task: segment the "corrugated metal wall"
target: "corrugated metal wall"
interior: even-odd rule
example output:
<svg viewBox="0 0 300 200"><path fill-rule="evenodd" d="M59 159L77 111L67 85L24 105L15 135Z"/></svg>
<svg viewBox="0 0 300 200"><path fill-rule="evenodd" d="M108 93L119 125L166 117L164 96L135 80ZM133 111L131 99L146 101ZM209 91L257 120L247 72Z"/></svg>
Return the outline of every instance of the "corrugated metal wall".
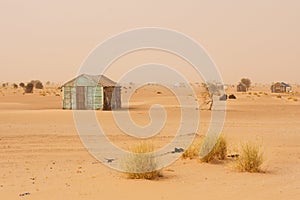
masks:
<svg viewBox="0 0 300 200"><path fill-rule="evenodd" d="M72 96L71 91L72 87L67 86L62 88L63 98L63 109L72 109Z"/></svg>
<svg viewBox="0 0 300 200"><path fill-rule="evenodd" d="M86 89L86 109L91 109L95 110L102 109L103 99L102 95L103 91L103 88L99 86L95 87L87 86Z"/></svg>
<svg viewBox="0 0 300 200"><path fill-rule="evenodd" d="M92 87L94 86L86 86L85 89L85 109L96 110L102 109L103 105L103 88L100 86ZM66 86L62 88L63 96L63 109L77 109L76 94L76 87L72 86Z"/></svg>

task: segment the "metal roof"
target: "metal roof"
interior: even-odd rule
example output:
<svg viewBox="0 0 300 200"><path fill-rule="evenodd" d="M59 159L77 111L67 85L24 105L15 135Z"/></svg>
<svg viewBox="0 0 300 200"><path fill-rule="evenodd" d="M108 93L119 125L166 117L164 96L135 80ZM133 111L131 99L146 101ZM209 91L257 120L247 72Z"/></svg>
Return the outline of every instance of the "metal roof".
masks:
<svg viewBox="0 0 300 200"><path fill-rule="evenodd" d="M243 83L241 81L238 85L238 86L242 86L246 87L247 86Z"/></svg>
<svg viewBox="0 0 300 200"><path fill-rule="evenodd" d="M79 78L81 77L85 77L94 82L95 85L100 85L104 87L107 87L116 86L117 83L115 82L103 75L94 75L82 74L73 79L69 81L62 85L62 87L69 85L74 85L75 81Z"/></svg>
<svg viewBox="0 0 300 200"><path fill-rule="evenodd" d="M282 85L286 87L291 87L289 84L282 82L281 83Z"/></svg>

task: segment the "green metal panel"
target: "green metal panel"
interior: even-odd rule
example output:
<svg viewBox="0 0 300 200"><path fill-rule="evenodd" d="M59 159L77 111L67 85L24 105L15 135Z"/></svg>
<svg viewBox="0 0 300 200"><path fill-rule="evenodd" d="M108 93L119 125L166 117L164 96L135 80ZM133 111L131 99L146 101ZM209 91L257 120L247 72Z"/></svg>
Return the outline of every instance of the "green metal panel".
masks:
<svg viewBox="0 0 300 200"><path fill-rule="evenodd" d="M76 102L76 87L71 87L71 96L72 102L71 100L72 105L72 109L77 109Z"/></svg>
<svg viewBox="0 0 300 200"><path fill-rule="evenodd" d="M62 88L63 92L62 90L63 94L63 109L72 109L72 104L71 91L71 87L64 87Z"/></svg>
<svg viewBox="0 0 300 200"><path fill-rule="evenodd" d="M85 100L86 109L101 109L102 107L102 87L99 86L95 87L90 86L86 87L86 102Z"/></svg>
<svg viewBox="0 0 300 200"><path fill-rule="evenodd" d="M86 103L85 101L86 105L86 108L89 109L93 109L94 100L93 97L95 89L94 89L95 87L88 86L87 88L86 86Z"/></svg>
<svg viewBox="0 0 300 200"><path fill-rule="evenodd" d="M95 89L94 92L94 97L93 95L94 99L93 97L94 101L94 105L93 109L98 110L98 109L102 109L103 107L103 88L99 86L98 86L93 89Z"/></svg>

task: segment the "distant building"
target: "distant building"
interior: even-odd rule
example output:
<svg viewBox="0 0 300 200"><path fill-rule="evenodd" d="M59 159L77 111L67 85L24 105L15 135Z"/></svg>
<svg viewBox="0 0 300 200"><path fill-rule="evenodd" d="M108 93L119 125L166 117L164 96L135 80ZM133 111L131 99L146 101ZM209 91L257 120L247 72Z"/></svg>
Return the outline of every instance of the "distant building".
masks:
<svg viewBox="0 0 300 200"><path fill-rule="evenodd" d="M246 85L242 83L239 83L237 86L237 92L247 92L247 90L248 90Z"/></svg>
<svg viewBox="0 0 300 200"><path fill-rule="evenodd" d="M63 100L63 109L84 110L108 110L121 108L121 86L116 86L115 82L104 76L92 75L83 74L69 81L62 86Z"/></svg>
<svg viewBox="0 0 300 200"><path fill-rule="evenodd" d="M292 88L289 84L282 82L276 82L278 83L274 83L271 87L271 92L274 93L284 93L289 92L293 89Z"/></svg>

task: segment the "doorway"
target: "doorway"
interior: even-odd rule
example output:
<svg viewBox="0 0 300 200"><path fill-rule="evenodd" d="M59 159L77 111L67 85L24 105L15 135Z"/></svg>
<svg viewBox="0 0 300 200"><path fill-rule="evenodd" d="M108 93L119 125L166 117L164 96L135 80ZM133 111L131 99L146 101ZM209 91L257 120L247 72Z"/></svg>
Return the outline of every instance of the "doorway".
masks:
<svg viewBox="0 0 300 200"><path fill-rule="evenodd" d="M76 109L81 110L85 110L85 87L83 86L77 86L76 89Z"/></svg>

